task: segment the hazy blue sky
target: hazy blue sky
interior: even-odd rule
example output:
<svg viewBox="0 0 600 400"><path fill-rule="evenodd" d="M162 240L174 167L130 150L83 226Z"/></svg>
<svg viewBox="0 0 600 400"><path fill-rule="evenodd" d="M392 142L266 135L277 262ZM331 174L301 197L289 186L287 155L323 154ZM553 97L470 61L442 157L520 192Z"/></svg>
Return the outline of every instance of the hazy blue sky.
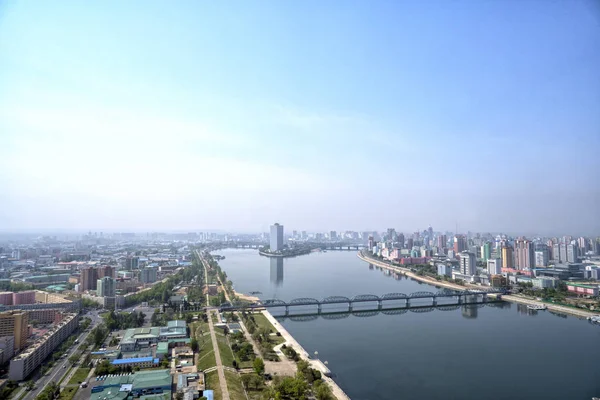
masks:
<svg viewBox="0 0 600 400"><path fill-rule="evenodd" d="M600 7L597 1L510 1L242 1L238 2L192 1L155 2L145 1L2 1L0 9L0 230L51 228L106 230L205 229L260 231L276 220L290 229L382 229L390 226L405 231L428 227L467 230L556 233L596 233L600 231Z"/></svg>

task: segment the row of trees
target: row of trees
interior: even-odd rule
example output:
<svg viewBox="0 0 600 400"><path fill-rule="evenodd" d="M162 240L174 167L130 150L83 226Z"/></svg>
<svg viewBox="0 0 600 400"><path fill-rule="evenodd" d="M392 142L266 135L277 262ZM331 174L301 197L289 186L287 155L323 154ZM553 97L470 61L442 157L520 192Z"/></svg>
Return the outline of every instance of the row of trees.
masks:
<svg viewBox="0 0 600 400"><path fill-rule="evenodd" d="M242 311L242 318L246 327L248 331L252 336L252 338L257 342L262 356L266 359L270 361L279 361L279 358L272 349L275 344L270 337L271 332L268 328L260 327L256 323L253 315Z"/></svg>
<svg viewBox="0 0 600 400"><path fill-rule="evenodd" d="M135 328L143 326L145 319L145 314L141 312L134 311L130 313L124 312L117 313L111 310L111 311L103 315L105 325L106 325L109 330Z"/></svg>

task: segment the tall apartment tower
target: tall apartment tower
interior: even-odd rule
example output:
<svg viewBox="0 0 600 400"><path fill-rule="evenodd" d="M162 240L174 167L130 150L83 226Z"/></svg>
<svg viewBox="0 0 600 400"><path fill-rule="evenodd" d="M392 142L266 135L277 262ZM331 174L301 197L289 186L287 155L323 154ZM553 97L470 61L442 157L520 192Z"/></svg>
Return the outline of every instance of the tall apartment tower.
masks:
<svg viewBox="0 0 600 400"><path fill-rule="evenodd" d="M97 288L98 272L96 268L86 267L81 269L80 287L80 291L92 290L96 290Z"/></svg>
<svg viewBox="0 0 600 400"><path fill-rule="evenodd" d="M457 254L467 250L467 241L465 236L463 235L458 235L458 234L454 236L453 248L456 255Z"/></svg>
<svg viewBox="0 0 600 400"><path fill-rule="evenodd" d="M571 263L575 263L579 261L579 249L577 244L570 244L566 246L567 260L567 262Z"/></svg>
<svg viewBox="0 0 600 400"><path fill-rule="evenodd" d="M510 245L506 245L502 247L502 267L505 268L510 268L510 269L514 268L513 249Z"/></svg>
<svg viewBox="0 0 600 400"><path fill-rule="evenodd" d="M437 236L437 243L438 251L443 251L447 246L447 239L446 235L442 234Z"/></svg>
<svg viewBox="0 0 600 400"><path fill-rule="evenodd" d="M281 251L283 248L283 225L276 223L270 227L270 251L272 252Z"/></svg>
<svg viewBox="0 0 600 400"><path fill-rule="evenodd" d="M535 251L533 242L530 241L523 238L518 238L515 243L515 268L518 270L526 270L531 269L535 267Z"/></svg>
<svg viewBox="0 0 600 400"><path fill-rule="evenodd" d="M113 267L108 265L105 265L98 268L98 279L105 277L109 277L114 278L115 271Z"/></svg>
<svg viewBox="0 0 600 400"><path fill-rule="evenodd" d="M115 297L115 290L116 284L114 279L110 277L104 277L97 280L97 289L96 291L98 296L103 297Z"/></svg>
<svg viewBox="0 0 600 400"><path fill-rule="evenodd" d="M475 275L476 267L476 258L475 254L470 252L465 251L460 254L460 269L461 273L470 276Z"/></svg>
<svg viewBox="0 0 600 400"><path fill-rule="evenodd" d="M9 336L14 336L14 349L19 350L25 348L28 335L28 321L29 323L28 314L26 311L18 310L10 310L12 311L0 312L0 337Z"/></svg>

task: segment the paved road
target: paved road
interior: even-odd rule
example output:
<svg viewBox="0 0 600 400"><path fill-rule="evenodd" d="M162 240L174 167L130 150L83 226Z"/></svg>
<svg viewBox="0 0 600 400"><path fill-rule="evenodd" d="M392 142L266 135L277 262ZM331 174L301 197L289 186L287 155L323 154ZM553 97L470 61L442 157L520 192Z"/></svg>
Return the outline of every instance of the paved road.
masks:
<svg viewBox="0 0 600 400"><path fill-rule="evenodd" d="M224 373L224 369L222 363L220 353L212 319L212 314L216 313L217 318L219 318L218 310L212 309L208 309L207 312L210 333L214 351L216 361L217 371L219 379L222 395L222 400L230 400L230 398ZM198 251L196 251L197 255L200 259L204 267L205 273L205 285L208 285L208 264L200 254ZM207 307L209 298L208 293L208 286L207 289Z"/></svg>
<svg viewBox="0 0 600 400"><path fill-rule="evenodd" d="M80 334L78 338L78 343L73 345L66 353L68 355L64 358L59 360L51 370L46 375L39 377L34 376L30 377L35 383L35 389L27 393L24 399L28 400L33 399L47 387L50 382L58 383L67 372L68 372L71 365L68 360L73 354L77 352L80 345L84 343L91 331L101 320L96 311L92 311L83 317L89 317L92 321L88 330ZM19 398L20 394L13 398Z"/></svg>

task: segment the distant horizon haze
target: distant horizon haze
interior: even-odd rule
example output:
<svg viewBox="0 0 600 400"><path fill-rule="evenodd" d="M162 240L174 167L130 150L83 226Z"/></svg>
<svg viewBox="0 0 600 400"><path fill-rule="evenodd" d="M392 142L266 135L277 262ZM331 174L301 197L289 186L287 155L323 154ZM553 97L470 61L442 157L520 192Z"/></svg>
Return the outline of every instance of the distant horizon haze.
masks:
<svg viewBox="0 0 600 400"><path fill-rule="evenodd" d="M70 229L160 231L207 226L227 231L266 232L273 220L300 230L356 229L362 231L392 227L407 232L428 228L465 231L587 235L600 235L600 8L596 0L456 2L442 0L359 2L219 2L95 1L0 2L0 231Z"/></svg>

